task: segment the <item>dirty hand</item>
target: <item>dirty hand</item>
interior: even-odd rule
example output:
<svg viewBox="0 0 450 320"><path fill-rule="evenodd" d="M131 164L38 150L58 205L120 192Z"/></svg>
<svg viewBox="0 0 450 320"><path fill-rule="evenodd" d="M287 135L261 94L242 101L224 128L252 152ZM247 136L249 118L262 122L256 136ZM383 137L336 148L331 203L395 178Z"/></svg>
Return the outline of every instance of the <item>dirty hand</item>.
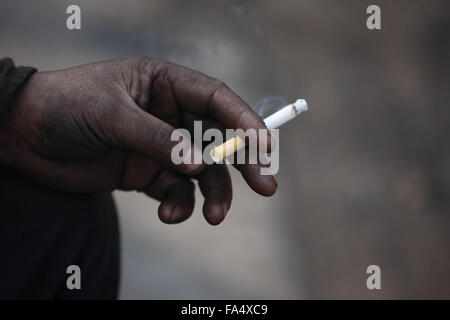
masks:
<svg viewBox="0 0 450 320"><path fill-rule="evenodd" d="M164 223L175 223L183 221L191 215L194 205L194 185L190 179L197 179L205 200L203 211L208 223L217 224L223 220L230 206L232 195L230 176L226 165L185 164L175 165L171 160L171 150L177 143L170 140L174 128L192 128L193 120L201 120L209 126L223 128L264 129L265 125L259 116L240 98L221 82L198 72L161 60L145 57L140 57L95 63L63 70L35 73L23 87L6 113L0 119L0 148L2 164L40 183L56 189L74 192L93 192L110 191L115 189L143 191L147 195L160 201L159 216ZM258 193L268 197L276 191L276 182L273 176L260 175L260 165L245 164L237 166L249 186Z"/></svg>

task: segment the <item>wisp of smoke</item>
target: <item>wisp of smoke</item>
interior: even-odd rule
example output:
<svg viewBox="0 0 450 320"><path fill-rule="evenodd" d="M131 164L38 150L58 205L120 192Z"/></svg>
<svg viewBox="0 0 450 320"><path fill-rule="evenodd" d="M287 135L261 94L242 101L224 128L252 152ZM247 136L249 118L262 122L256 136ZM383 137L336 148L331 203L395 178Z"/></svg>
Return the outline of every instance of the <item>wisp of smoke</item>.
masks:
<svg viewBox="0 0 450 320"><path fill-rule="evenodd" d="M264 118L270 114L274 113L287 104L285 99L281 96L268 96L256 102L254 106L253 105L254 110L258 113L258 115Z"/></svg>

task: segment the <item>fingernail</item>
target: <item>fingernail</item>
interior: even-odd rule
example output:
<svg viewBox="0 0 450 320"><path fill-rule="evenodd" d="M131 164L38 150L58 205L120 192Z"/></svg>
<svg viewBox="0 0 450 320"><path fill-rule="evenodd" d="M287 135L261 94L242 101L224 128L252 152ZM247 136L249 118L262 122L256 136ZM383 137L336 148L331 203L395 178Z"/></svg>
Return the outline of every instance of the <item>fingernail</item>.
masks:
<svg viewBox="0 0 450 320"><path fill-rule="evenodd" d="M182 221L183 219L183 215L184 211L183 207L179 206L175 206L175 207L172 212L172 214L169 220L169 223L172 224L178 223Z"/></svg>

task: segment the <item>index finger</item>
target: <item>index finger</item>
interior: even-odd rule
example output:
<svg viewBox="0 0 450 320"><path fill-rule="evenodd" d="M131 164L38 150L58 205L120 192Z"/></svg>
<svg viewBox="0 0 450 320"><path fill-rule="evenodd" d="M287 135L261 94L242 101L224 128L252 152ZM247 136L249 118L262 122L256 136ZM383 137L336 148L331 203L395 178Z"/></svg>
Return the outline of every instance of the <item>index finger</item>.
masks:
<svg viewBox="0 0 450 320"><path fill-rule="evenodd" d="M207 115L216 119L222 123L227 128L248 130L249 129L267 129L264 122L252 108L226 85L222 82L199 72L184 67L166 62L166 79L172 90L172 92L179 106L187 111L197 114ZM272 140L267 138L268 150L271 150L270 141Z"/></svg>

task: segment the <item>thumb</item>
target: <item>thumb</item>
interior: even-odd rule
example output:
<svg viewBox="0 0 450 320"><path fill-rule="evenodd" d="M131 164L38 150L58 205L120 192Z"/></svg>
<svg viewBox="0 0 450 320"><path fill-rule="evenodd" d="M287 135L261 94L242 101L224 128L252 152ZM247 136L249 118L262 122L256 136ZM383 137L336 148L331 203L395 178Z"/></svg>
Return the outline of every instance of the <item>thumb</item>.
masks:
<svg viewBox="0 0 450 320"><path fill-rule="evenodd" d="M112 123L113 135L118 147L129 151L133 151L141 155L149 158L161 164L162 166L175 169L182 173L192 175L201 171L204 167L202 151L191 142L187 148L187 152L183 155L184 159L180 164L176 164L172 159L172 149L181 142L172 140L171 138L175 128L166 122L159 119L148 113L136 105L130 97L128 102L126 107L120 108ZM193 159L202 159L200 163L194 163Z"/></svg>

